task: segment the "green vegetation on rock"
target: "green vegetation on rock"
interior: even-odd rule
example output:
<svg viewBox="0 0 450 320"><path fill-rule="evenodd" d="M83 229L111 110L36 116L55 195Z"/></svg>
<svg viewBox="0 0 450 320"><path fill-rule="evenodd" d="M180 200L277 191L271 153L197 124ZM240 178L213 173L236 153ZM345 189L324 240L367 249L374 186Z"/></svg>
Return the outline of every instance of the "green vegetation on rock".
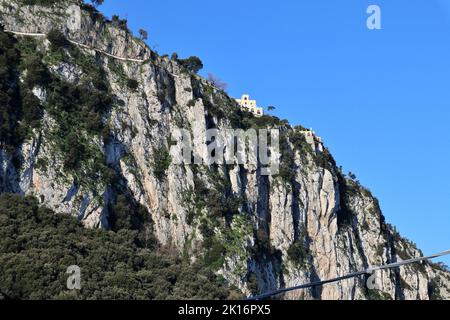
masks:
<svg viewBox="0 0 450 320"><path fill-rule="evenodd" d="M141 246L139 239L139 232L123 229L117 232L85 229L75 218L57 214L48 209L38 206L36 199L28 197L24 198L16 195L1 194L0 201L0 291L5 299L224 299L231 295L224 280L216 276L199 262L191 264L183 262L174 254L154 246ZM69 291L66 287L67 278L66 269L74 264L81 268L81 291Z"/></svg>
<svg viewBox="0 0 450 320"><path fill-rule="evenodd" d="M21 83L19 79L23 59L15 38L8 34L0 30L0 144L2 148L12 154L17 147L26 139L32 129L39 126L39 121L42 116L42 107L39 101L32 92L33 86L30 84L38 84L46 79L46 74L40 69L40 65L35 61L27 61L30 72L27 73L24 83Z"/></svg>
<svg viewBox="0 0 450 320"><path fill-rule="evenodd" d="M289 260L294 263L297 268L306 268L308 265L308 258L310 254L308 240L308 234L305 226L302 226L300 230L298 238L289 248L287 252Z"/></svg>
<svg viewBox="0 0 450 320"><path fill-rule="evenodd" d="M153 162L152 164L153 168L153 172L157 179L161 181L165 178L167 170L168 170L172 161L169 151L166 147L163 147L158 150L155 149L153 155Z"/></svg>

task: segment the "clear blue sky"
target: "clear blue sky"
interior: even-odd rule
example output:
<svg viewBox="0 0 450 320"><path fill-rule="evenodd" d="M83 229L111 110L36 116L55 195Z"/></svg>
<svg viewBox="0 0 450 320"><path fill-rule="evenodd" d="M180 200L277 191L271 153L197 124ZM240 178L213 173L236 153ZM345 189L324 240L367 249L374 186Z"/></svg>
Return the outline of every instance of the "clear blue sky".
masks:
<svg viewBox="0 0 450 320"><path fill-rule="evenodd" d="M273 105L277 107L274 115L315 130L323 139L340 165L356 174L361 182L379 198L387 220L398 227L401 233L416 243L428 254L450 249L450 168L450 134L448 130L450 117L450 0L424 0L369 1L361 0L285 0L275 1L257 0L235 1L185 0L159 1L137 0L130 1L106 0L101 9L108 17L115 13L128 19L130 28L136 33L141 26L149 32L149 45L156 48L160 54L177 52L181 58L193 55L200 56L205 65L204 74L211 72L228 83L230 95L237 97L242 93L249 93L263 106ZM382 10L382 31L370 31L366 29L366 10L369 4L378 4ZM443 261L450 265L450 258Z"/></svg>

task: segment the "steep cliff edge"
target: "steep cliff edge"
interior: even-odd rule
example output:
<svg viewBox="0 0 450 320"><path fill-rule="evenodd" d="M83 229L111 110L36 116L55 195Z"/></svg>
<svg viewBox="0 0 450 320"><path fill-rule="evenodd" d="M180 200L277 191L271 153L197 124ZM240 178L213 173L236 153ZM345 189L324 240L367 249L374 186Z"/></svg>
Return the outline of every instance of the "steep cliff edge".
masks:
<svg viewBox="0 0 450 320"><path fill-rule="evenodd" d="M317 137L274 117L256 118L242 111L226 93L187 69L177 60L159 56L131 35L121 23L108 21L92 8L73 1L34 1L39 5L25 5L26 1L0 1L0 20L5 30L46 36L14 36L1 30L1 36L11 42L9 48L4 40L0 53L8 62L8 70L2 70L2 97L6 116L1 130L0 173L0 191L35 196L42 204L58 212L76 216L86 227L118 230L143 224L142 213L151 217L153 232L161 246L173 247L193 260L202 259L218 274L247 294L267 291L322 279L332 278L368 267L423 255L414 245L404 239L385 221L377 201L368 190L339 171L332 157ZM168 153L171 135L177 127L189 130L194 138L194 153L206 156L206 129L217 128L221 132L228 128L279 128L281 133L281 164L279 176L262 176L260 166L242 165L195 166L172 164ZM410 299L450 298L450 274L434 265L424 263L380 272L373 290L367 290L364 279L352 279L322 288L291 293L285 298L324 299ZM132 209L124 213L119 205L126 202ZM139 59L144 62L124 61L117 58Z"/></svg>

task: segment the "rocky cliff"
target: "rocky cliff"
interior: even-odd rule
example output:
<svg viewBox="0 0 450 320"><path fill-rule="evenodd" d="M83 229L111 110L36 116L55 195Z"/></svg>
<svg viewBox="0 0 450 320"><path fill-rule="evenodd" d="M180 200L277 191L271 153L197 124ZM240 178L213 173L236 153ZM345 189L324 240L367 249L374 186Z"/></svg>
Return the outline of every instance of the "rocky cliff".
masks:
<svg viewBox="0 0 450 320"><path fill-rule="evenodd" d="M126 219L116 205L123 199L144 210L153 222L152 229L161 246L173 247L193 260L202 258L231 284L240 288L247 295L339 276L375 265L383 264L423 255L414 245L404 239L384 219L376 198L358 182L344 176L319 138L300 127L294 127L274 117L256 118L242 111L226 93L185 68L178 59L159 56L131 34L120 21L109 21L91 7L72 1L0 1L0 19L5 30L46 36L14 35L17 56L10 85L22 95L23 106L38 111L30 120L23 116L12 127L20 129L21 139L3 139L0 154L0 191L35 196L45 205L60 213L76 216L88 228L115 228ZM170 158L171 135L176 128L188 129L193 137L195 154L206 155L206 129L217 128L221 132L228 128L280 128L281 167L279 176L262 176L260 166L240 165L175 165ZM379 272L374 289L368 289L363 278L352 279L317 289L298 291L284 297L293 299L411 299L450 298L450 275L428 262L397 269ZM143 62L125 61L120 58L138 59Z"/></svg>

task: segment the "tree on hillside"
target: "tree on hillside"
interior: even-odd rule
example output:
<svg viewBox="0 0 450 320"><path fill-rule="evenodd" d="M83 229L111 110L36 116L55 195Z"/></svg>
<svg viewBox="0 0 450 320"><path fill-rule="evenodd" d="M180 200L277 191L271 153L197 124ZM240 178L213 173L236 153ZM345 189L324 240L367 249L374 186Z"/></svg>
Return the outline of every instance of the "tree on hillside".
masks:
<svg viewBox="0 0 450 320"><path fill-rule="evenodd" d="M128 29L127 28L127 21L126 19L122 19L117 15L113 15L111 20L113 25L118 27L124 30Z"/></svg>
<svg viewBox="0 0 450 320"><path fill-rule="evenodd" d="M181 59L179 60L180 64L190 71L196 73L197 73L203 68L203 64L201 60L197 57L196 56L192 56L186 59Z"/></svg>
<svg viewBox="0 0 450 320"><path fill-rule="evenodd" d="M352 172L350 171L348 174L349 178L354 181L358 180L357 179L357 176Z"/></svg>
<svg viewBox="0 0 450 320"><path fill-rule="evenodd" d="M142 29L139 30L140 39L144 41L148 39L148 32L146 30Z"/></svg>

